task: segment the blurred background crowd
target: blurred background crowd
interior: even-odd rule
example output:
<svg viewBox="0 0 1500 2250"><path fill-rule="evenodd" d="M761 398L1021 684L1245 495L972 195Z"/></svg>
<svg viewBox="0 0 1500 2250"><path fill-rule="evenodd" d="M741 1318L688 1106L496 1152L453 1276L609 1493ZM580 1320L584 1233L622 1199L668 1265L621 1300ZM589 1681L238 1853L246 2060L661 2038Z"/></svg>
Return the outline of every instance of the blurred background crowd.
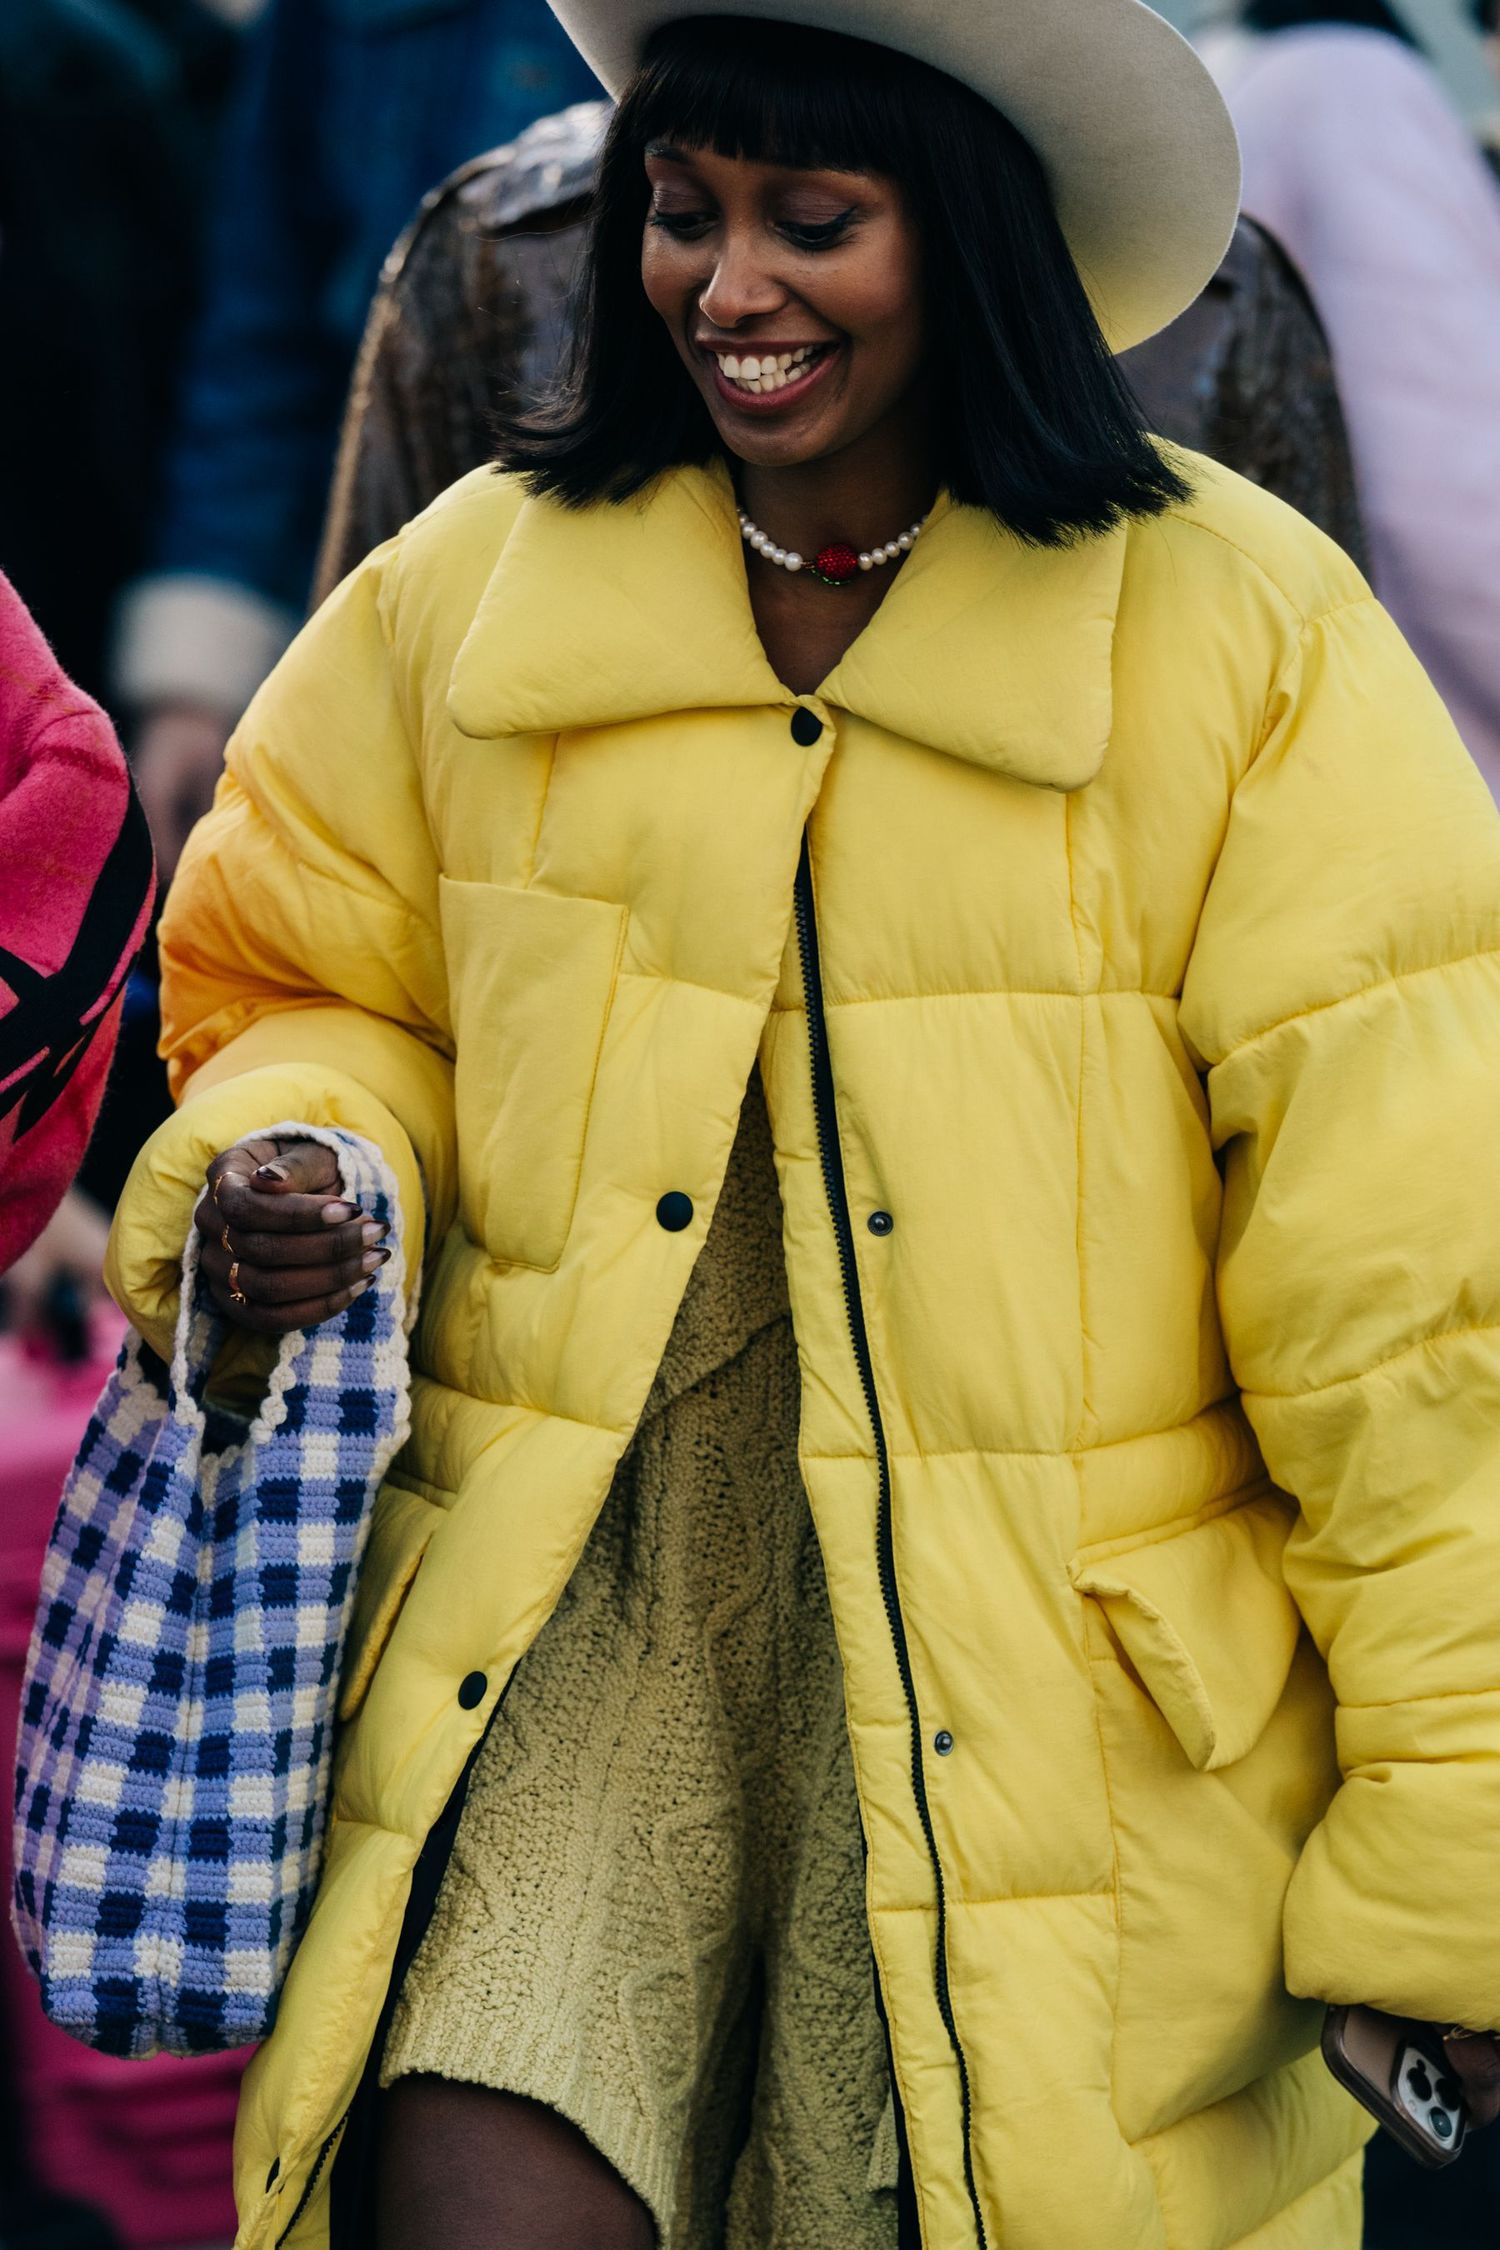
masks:
<svg viewBox="0 0 1500 2250"><path fill-rule="evenodd" d="M309 607L355 560L485 455L496 398L544 380L556 359L606 106L542 0L4 0L0 10L0 571L125 743L166 888L188 829L211 797L229 732ZM1155 428L1217 456L1288 498L1354 553L1418 650L1494 790L1500 779L1500 0L1165 0L1226 88L1245 150L1245 217L1216 282L1173 329L1131 357L1130 372ZM7 1931L0 1943L0 2250L210 2243L231 2233L226 2170L235 2063L118 2065L73 2049L41 2023ZM118 1332L99 1280L109 1209L142 1142L166 1107L150 943L110 1008L119 1034L111 1074L79 1097L94 1128L78 1181L0 1285L0 1734L11 1728L40 1555L62 1476ZM1370 2250L1491 2250L1500 2239L1500 2130L1451 2174L1432 2181L1390 2150L1372 2155ZM19 865L39 815L0 761L0 852ZM0 907L0 1030L22 993L24 952ZM0 1040L0 1147L15 1136L21 1074L8 1078ZM147 908L140 874L122 924Z"/></svg>

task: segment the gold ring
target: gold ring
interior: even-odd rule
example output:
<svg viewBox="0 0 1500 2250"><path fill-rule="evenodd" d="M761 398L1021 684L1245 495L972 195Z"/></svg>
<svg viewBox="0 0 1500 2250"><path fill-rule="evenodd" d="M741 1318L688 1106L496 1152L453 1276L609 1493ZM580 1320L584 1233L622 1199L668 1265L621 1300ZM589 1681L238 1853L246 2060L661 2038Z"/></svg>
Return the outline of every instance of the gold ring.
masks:
<svg viewBox="0 0 1500 2250"><path fill-rule="evenodd" d="M221 1242L225 1253L233 1259L234 1253L228 1225L226 1224L222 1231Z"/></svg>
<svg viewBox="0 0 1500 2250"><path fill-rule="evenodd" d="M222 1207L219 1197L220 1188L228 1180L233 1180L242 1185L246 1183L248 1176L237 1172L227 1171L218 1176L213 1182L211 1192L217 1208L222 1214Z"/></svg>
<svg viewBox="0 0 1500 2250"><path fill-rule="evenodd" d="M235 1260L231 1263L228 1280L229 1291L232 1301L239 1305L248 1305L248 1298L239 1287L238 1280L240 1269L240 1260Z"/></svg>

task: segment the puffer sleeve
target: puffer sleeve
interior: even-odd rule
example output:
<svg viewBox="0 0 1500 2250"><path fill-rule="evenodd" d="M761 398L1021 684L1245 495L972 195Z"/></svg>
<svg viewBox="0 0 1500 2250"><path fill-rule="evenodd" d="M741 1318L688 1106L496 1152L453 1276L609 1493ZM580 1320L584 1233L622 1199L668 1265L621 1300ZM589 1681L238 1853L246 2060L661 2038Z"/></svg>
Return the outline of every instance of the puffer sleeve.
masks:
<svg viewBox="0 0 1500 2250"><path fill-rule="evenodd" d="M1217 1287L1231 1364L1271 1474L1301 1507L1286 1553L1287 1580L1329 1668L1336 1697L1341 1786L1293 1875L1285 1910L1286 1976L1296 1994L1500 2028L1500 1936L1492 1897L1500 1808L1500 821L1435 694L1383 610L1359 591L1306 624L1271 696L1263 741L1235 795L1184 986L1181 1021L1203 1064L1225 1192Z"/></svg>
<svg viewBox="0 0 1500 2250"><path fill-rule="evenodd" d="M355 1131L380 1145L396 1176L409 1262L419 1264L429 1228L441 1231L452 1215L455 1163L450 1029L438 923L437 864L413 748L408 692L388 631L386 579L398 542L390 542L345 582L315 616L255 698L232 742L214 808L189 841L161 925L163 1047L180 1107L141 1151L115 1219L107 1278L119 1304L159 1352L170 1348L183 1246L210 1157L254 1130L290 1118Z"/></svg>

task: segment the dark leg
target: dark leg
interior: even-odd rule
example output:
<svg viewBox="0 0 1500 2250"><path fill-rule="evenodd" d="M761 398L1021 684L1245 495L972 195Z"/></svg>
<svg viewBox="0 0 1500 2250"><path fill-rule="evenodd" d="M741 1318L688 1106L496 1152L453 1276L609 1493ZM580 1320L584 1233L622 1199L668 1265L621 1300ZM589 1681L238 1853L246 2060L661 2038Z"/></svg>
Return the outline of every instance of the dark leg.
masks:
<svg viewBox="0 0 1500 2250"><path fill-rule="evenodd" d="M1365 2176L1366 2207L1365 2250L1428 2250L1429 2245L1442 2245L1442 2250L1493 2250L1500 2237L1500 2126L1476 2136L1452 2169L1427 2172L1382 2132L1369 2144Z"/></svg>
<svg viewBox="0 0 1500 2250"><path fill-rule="evenodd" d="M401 2078L381 2099L377 2161L377 2250L491 2250L653 2250L656 2227L640 2199L573 2125L539 2103L433 2077Z"/></svg>

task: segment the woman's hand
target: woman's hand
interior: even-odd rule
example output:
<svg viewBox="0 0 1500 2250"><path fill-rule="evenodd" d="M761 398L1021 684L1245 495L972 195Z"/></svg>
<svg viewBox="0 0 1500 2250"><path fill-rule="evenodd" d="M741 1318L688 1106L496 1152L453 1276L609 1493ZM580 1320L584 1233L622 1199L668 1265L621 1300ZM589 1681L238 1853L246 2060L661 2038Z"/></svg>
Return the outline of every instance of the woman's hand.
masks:
<svg viewBox="0 0 1500 2250"><path fill-rule="evenodd" d="M359 1206L341 1198L336 1160L332 1149L313 1141L249 1139L216 1156L207 1169L207 1189L194 1214L201 1240L200 1265L214 1301L231 1322L254 1333L276 1337L326 1321L353 1303L391 1253L380 1245L389 1227L362 1216Z"/></svg>
<svg viewBox="0 0 1500 2250"><path fill-rule="evenodd" d="M1473 2126L1483 2126L1492 2123L1500 2113L1500 2037L1485 2033L1450 2033L1444 2037L1444 2053L1463 2089L1465 2106Z"/></svg>

